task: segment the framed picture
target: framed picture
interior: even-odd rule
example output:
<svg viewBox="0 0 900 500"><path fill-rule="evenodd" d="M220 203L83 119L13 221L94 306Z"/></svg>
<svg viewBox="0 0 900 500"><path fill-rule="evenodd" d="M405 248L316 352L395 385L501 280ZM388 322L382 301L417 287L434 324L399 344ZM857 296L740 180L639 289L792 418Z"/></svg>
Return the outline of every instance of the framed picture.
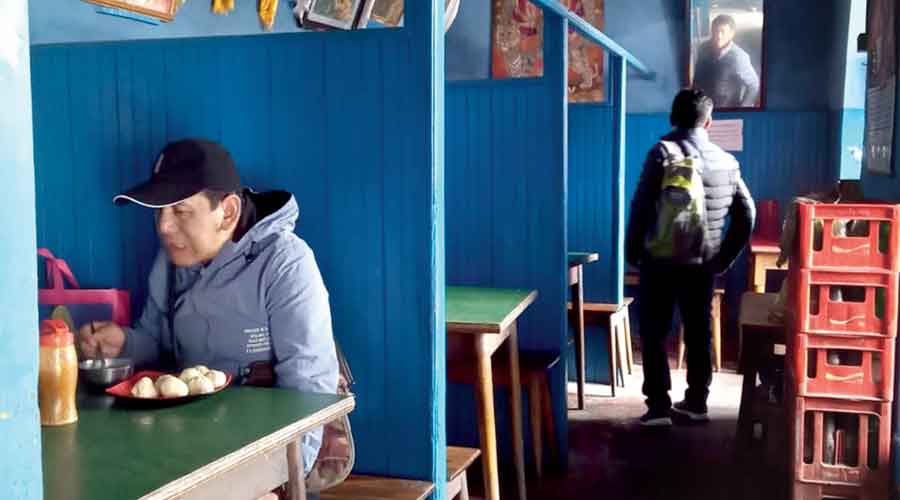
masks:
<svg viewBox="0 0 900 500"><path fill-rule="evenodd" d="M689 11L689 52L686 85L701 89L712 98L717 110L761 110L764 104L765 0L686 0Z"/></svg>
<svg viewBox="0 0 900 500"><path fill-rule="evenodd" d="M376 21L388 27L399 27L403 25L404 0L375 0L375 4L372 11L371 18ZM457 14L461 0L445 0L445 32L450 28Z"/></svg>
<svg viewBox="0 0 900 500"><path fill-rule="evenodd" d="M493 4L492 21L491 72L493 78L531 78L543 76L543 11L527 0L495 0ZM568 37L568 93L570 102L600 102L604 100L605 85L604 66L605 55L601 47L585 39L570 27ZM604 0L560 0L567 8L601 31L604 27Z"/></svg>
<svg viewBox="0 0 900 500"><path fill-rule="evenodd" d="M869 0L867 15L867 46L868 58L866 84L864 165L867 172L877 174L890 175L893 171L894 128L896 107L897 56L895 17L897 13L895 0Z"/></svg>
<svg viewBox="0 0 900 500"><path fill-rule="evenodd" d="M401 26L404 9L404 0L375 0L375 4L372 11L372 19L386 26L395 27Z"/></svg>
<svg viewBox="0 0 900 500"><path fill-rule="evenodd" d="M317 26L325 28L348 30L364 27L367 23L374 4L374 0L310 0L303 24Z"/></svg>
<svg viewBox="0 0 900 500"><path fill-rule="evenodd" d="M181 3L179 0L83 0L89 3L133 12L158 19L166 22L170 22L174 19L176 12Z"/></svg>

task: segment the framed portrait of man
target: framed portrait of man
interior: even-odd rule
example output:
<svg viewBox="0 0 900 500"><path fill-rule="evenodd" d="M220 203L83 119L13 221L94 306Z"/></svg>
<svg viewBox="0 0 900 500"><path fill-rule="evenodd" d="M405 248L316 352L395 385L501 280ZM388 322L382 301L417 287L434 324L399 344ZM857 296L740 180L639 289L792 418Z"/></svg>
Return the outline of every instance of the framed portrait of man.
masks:
<svg viewBox="0 0 900 500"><path fill-rule="evenodd" d="M688 19L689 44L690 52L685 85L701 89L712 98L717 110L754 110L763 109L764 101L765 0L686 0L689 14Z"/></svg>

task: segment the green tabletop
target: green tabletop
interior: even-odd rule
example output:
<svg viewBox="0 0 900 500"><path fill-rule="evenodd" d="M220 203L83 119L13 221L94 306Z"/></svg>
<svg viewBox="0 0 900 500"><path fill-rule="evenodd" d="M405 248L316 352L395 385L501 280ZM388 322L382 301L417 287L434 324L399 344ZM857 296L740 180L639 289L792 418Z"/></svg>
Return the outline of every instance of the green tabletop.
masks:
<svg viewBox="0 0 900 500"><path fill-rule="evenodd" d="M568 252L568 262L570 267L591 263L599 260L599 254L595 252Z"/></svg>
<svg viewBox="0 0 900 500"><path fill-rule="evenodd" d="M233 387L204 399L166 408L139 408L118 405L110 396L79 394L79 422L67 426L42 428L43 477L45 499L131 499L140 497L239 450L247 451L250 444L278 433L307 431L350 411L354 405L352 397L304 393L283 389Z"/></svg>
<svg viewBox="0 0 900 500"><path fill-rule="evenodd" d="M538 294L537 290L517 289L504 289L473 287L447 287L446 292L446 319L449 332L488 333L500 333L510 324L534 301Z"/></svg>

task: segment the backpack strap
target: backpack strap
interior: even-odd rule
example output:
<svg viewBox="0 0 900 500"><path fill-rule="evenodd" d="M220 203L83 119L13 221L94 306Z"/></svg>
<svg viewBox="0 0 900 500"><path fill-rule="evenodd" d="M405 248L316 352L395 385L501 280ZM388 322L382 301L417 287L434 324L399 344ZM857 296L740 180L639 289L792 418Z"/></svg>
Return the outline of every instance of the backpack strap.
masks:
<svg viewBox="0 0 900 500"><path fill-rule="evenodd" d="M660 143L662 149L666 156L666 158L671 160L676 159L685 158L684 150L677 143L673 141L661 140Z"/></svg>

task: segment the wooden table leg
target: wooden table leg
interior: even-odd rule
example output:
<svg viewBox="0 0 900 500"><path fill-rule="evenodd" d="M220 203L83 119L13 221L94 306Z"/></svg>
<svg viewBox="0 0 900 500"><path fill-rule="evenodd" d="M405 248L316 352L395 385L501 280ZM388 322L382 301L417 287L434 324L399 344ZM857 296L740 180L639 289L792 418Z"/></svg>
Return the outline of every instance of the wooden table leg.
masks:
<svg viewBox="0 0 900 500"><path fill-rule="evenodd" d="M477 379L475 388L476 404L484 483L485 495L486 500L500 500L498 463L492 370L491 352L487 349L487 340L484 335L476 335L475 340L477 371Z"/></svg>
<svg viewBox="0 0 900 500"><path fill-rule="evenodd" d="M288 493L290 500L306 500L305 477L304 470L305 472L303 457L300 451L300 439L289 442L286 449L287 454L288 470Z"/></svg>
<svg viewBox="0 0 900 500"><path fill-rule="evenodd" d="M524 452L523 419L521 396L522 391L520 378L519 359L516 324L514 323L508 327L510 331L507 341L510 363L510 397L513 439L512 444L516 471L519 500L526 500L526 486Z"/></svg>
<svg viewBox="0 0 900 500"><path fill-rule="evenodd" d="M758 359L759 351L755 336L751 336L742 352L739 369L743 376L742 388L737 427L737 444L738 448L749 445L752 440L754 411L753 406L758 368Z"/></svg>
<svg viewBox="0 0 900 500"><path fill-rule="evenodd" d="M533 455L535 470L535 475L539 480L543 475L543 446L542 411L542 396L539 378L532 375L530 380L526 380L529 402L529 420L531 427Z"/></svg>
<svg viewBox="0 0 900 500"><path fill-rule="evenodd" d="M573 308L576 318L575 332L576 331L575 341L577 392L577 409L582 410L585 406L585 327L583 301L583 267L579 265L576 272L577 277L574 284L572 284L572 296Z"/></svg>

